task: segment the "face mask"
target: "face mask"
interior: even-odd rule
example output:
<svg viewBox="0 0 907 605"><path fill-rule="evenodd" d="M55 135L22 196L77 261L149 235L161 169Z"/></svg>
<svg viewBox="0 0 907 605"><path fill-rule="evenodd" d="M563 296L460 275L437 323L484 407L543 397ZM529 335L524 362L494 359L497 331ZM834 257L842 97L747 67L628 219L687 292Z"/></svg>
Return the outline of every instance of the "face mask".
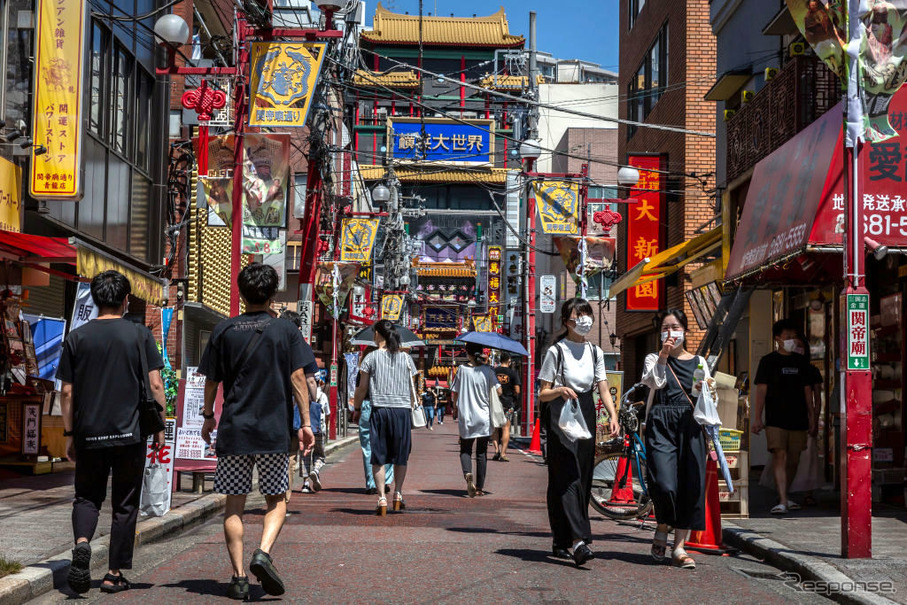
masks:
<svg viewBox="0 0 907 605"><path fill-rule="evenodd" d="M684 334L682 330L674 330L668 331L666 330L661 332L661 339L663 343L669 338L675 339L675 346L679 346L683 342L684 338Z"/></svg>
<svg viewBox="0 0 907 605"><path fill-rule="evenodd" d="M593 321L592 317L588 316L578 316L574 321L575 325L574 330L578 335L583 336L587 335L591 330L593 325Z"/></svg>
<svg viewBox="0 0 907 605"><path fill-rule="evenodd" d="M783 348L788 352L795 352L797 345L797 341L794 339L787 339L783 341Z"/></svg>

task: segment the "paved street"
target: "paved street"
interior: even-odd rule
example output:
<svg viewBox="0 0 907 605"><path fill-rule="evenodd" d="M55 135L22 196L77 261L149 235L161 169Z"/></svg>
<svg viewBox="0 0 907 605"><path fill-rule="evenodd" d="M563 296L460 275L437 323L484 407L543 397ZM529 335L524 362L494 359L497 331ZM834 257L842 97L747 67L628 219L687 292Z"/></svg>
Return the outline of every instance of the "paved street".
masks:
<svg viewBox="0 0 907 605"><path fill-rule="evenodd" d="M647 555L650 533L628 524L617 524L600 517L594 519L595 548L601 557L582 569L547 556L550 545L544 501L545 469L536 458L511 450L511 463L489 462L488 497L471 500L465 497L457 459L455 425L450 422L432 432L418 431L406 490L407 512L380 518L373 515L374 497L362 495L361 457L357 447L340 452L324 472L325 490L314 496L293 495L288 521L275 552L276 562L288 583L286 601L324 603L458 603L477 599L519 603L653 601L742 603L827 602L820 597L794 592L777 577L778 571L746 556L698 556L699 569L687 572L652 563ZM218 518L169 540L141 548L137 554L137 567L128 577L139 585L135 591L116 596L103 595L104 601L172 603L221 601L230 574ZM261 531L262 499L250 499L246 539L248 559ZM69 599L65 592L55 591L33 602L54 603ZM88 596L87 603L103 598L95 588ZM258 599L266 596L256 584L252 595Z"/></svg>

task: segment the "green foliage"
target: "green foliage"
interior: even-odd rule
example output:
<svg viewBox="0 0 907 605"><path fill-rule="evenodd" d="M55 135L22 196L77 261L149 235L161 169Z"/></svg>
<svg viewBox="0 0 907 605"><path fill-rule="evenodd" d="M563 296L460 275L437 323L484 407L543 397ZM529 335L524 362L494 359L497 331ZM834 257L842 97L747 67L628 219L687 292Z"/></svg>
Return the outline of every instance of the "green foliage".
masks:
<svg viewBox="0 0 907 605"><path fill-rule="evenodd" d="M165 367L161 369L161 376L164 382L166 401L166 413L167 417L176 416L176 403L178 392L178 382L175 371L171 368ZM159 352L163 353L162 346L158 344Z"/></svg>
<svg viewBox="0 0 907 605"><path fill-rule="evenodd" d="M22 564L16 561L9 560L1 556L0 557L0 578L9 575L17 573L23 568Z"/></svg>

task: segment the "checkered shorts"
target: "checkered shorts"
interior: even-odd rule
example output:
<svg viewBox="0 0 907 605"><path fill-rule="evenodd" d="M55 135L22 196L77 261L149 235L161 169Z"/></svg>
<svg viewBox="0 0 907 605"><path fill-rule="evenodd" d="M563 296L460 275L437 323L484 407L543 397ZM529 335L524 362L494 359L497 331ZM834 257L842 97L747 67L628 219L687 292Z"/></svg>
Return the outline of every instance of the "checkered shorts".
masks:
<svg viewBox="0 0 907 605"><path fill-rule="evenodd" d="M229 495L245 495L252 491L253 468L257 466L259 477L259 491L264 495L274 495L283 494L289 490L289 453L275 453L273 454L260 454L224 456L218 458L215 476L214 490L219 493Z"/></svg>

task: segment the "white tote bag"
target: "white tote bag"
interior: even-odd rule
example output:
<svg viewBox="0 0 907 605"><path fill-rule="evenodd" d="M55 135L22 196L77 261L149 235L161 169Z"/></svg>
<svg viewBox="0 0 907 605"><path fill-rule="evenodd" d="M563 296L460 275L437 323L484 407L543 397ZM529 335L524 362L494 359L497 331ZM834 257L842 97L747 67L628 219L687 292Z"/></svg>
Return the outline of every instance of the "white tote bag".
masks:
<svg viewBox="0 0 907 605"><path fill-rule="evenodd" d="M575 441L579 439L590 439L592 436L588 428L584 418L577 399L566 400L560 414L558 425L565 436L571 441Z"/></svg>
<svg viewBox="0 0 907 605"><path fill-rule="evenodd" d="M411 411L412 409L411 418L411 426L413 429L424 428L427 423L424 409L417 395L414 384L411 377Z"/></svg>
<svg viewBox="0 0 907 605"><path fill-rule="evenodd" d="M497 392L497 386L493 385L490 390L489 395L489 406L492 425L495 429L504 427L506 423L506 418L503 407Z"/></svg>

